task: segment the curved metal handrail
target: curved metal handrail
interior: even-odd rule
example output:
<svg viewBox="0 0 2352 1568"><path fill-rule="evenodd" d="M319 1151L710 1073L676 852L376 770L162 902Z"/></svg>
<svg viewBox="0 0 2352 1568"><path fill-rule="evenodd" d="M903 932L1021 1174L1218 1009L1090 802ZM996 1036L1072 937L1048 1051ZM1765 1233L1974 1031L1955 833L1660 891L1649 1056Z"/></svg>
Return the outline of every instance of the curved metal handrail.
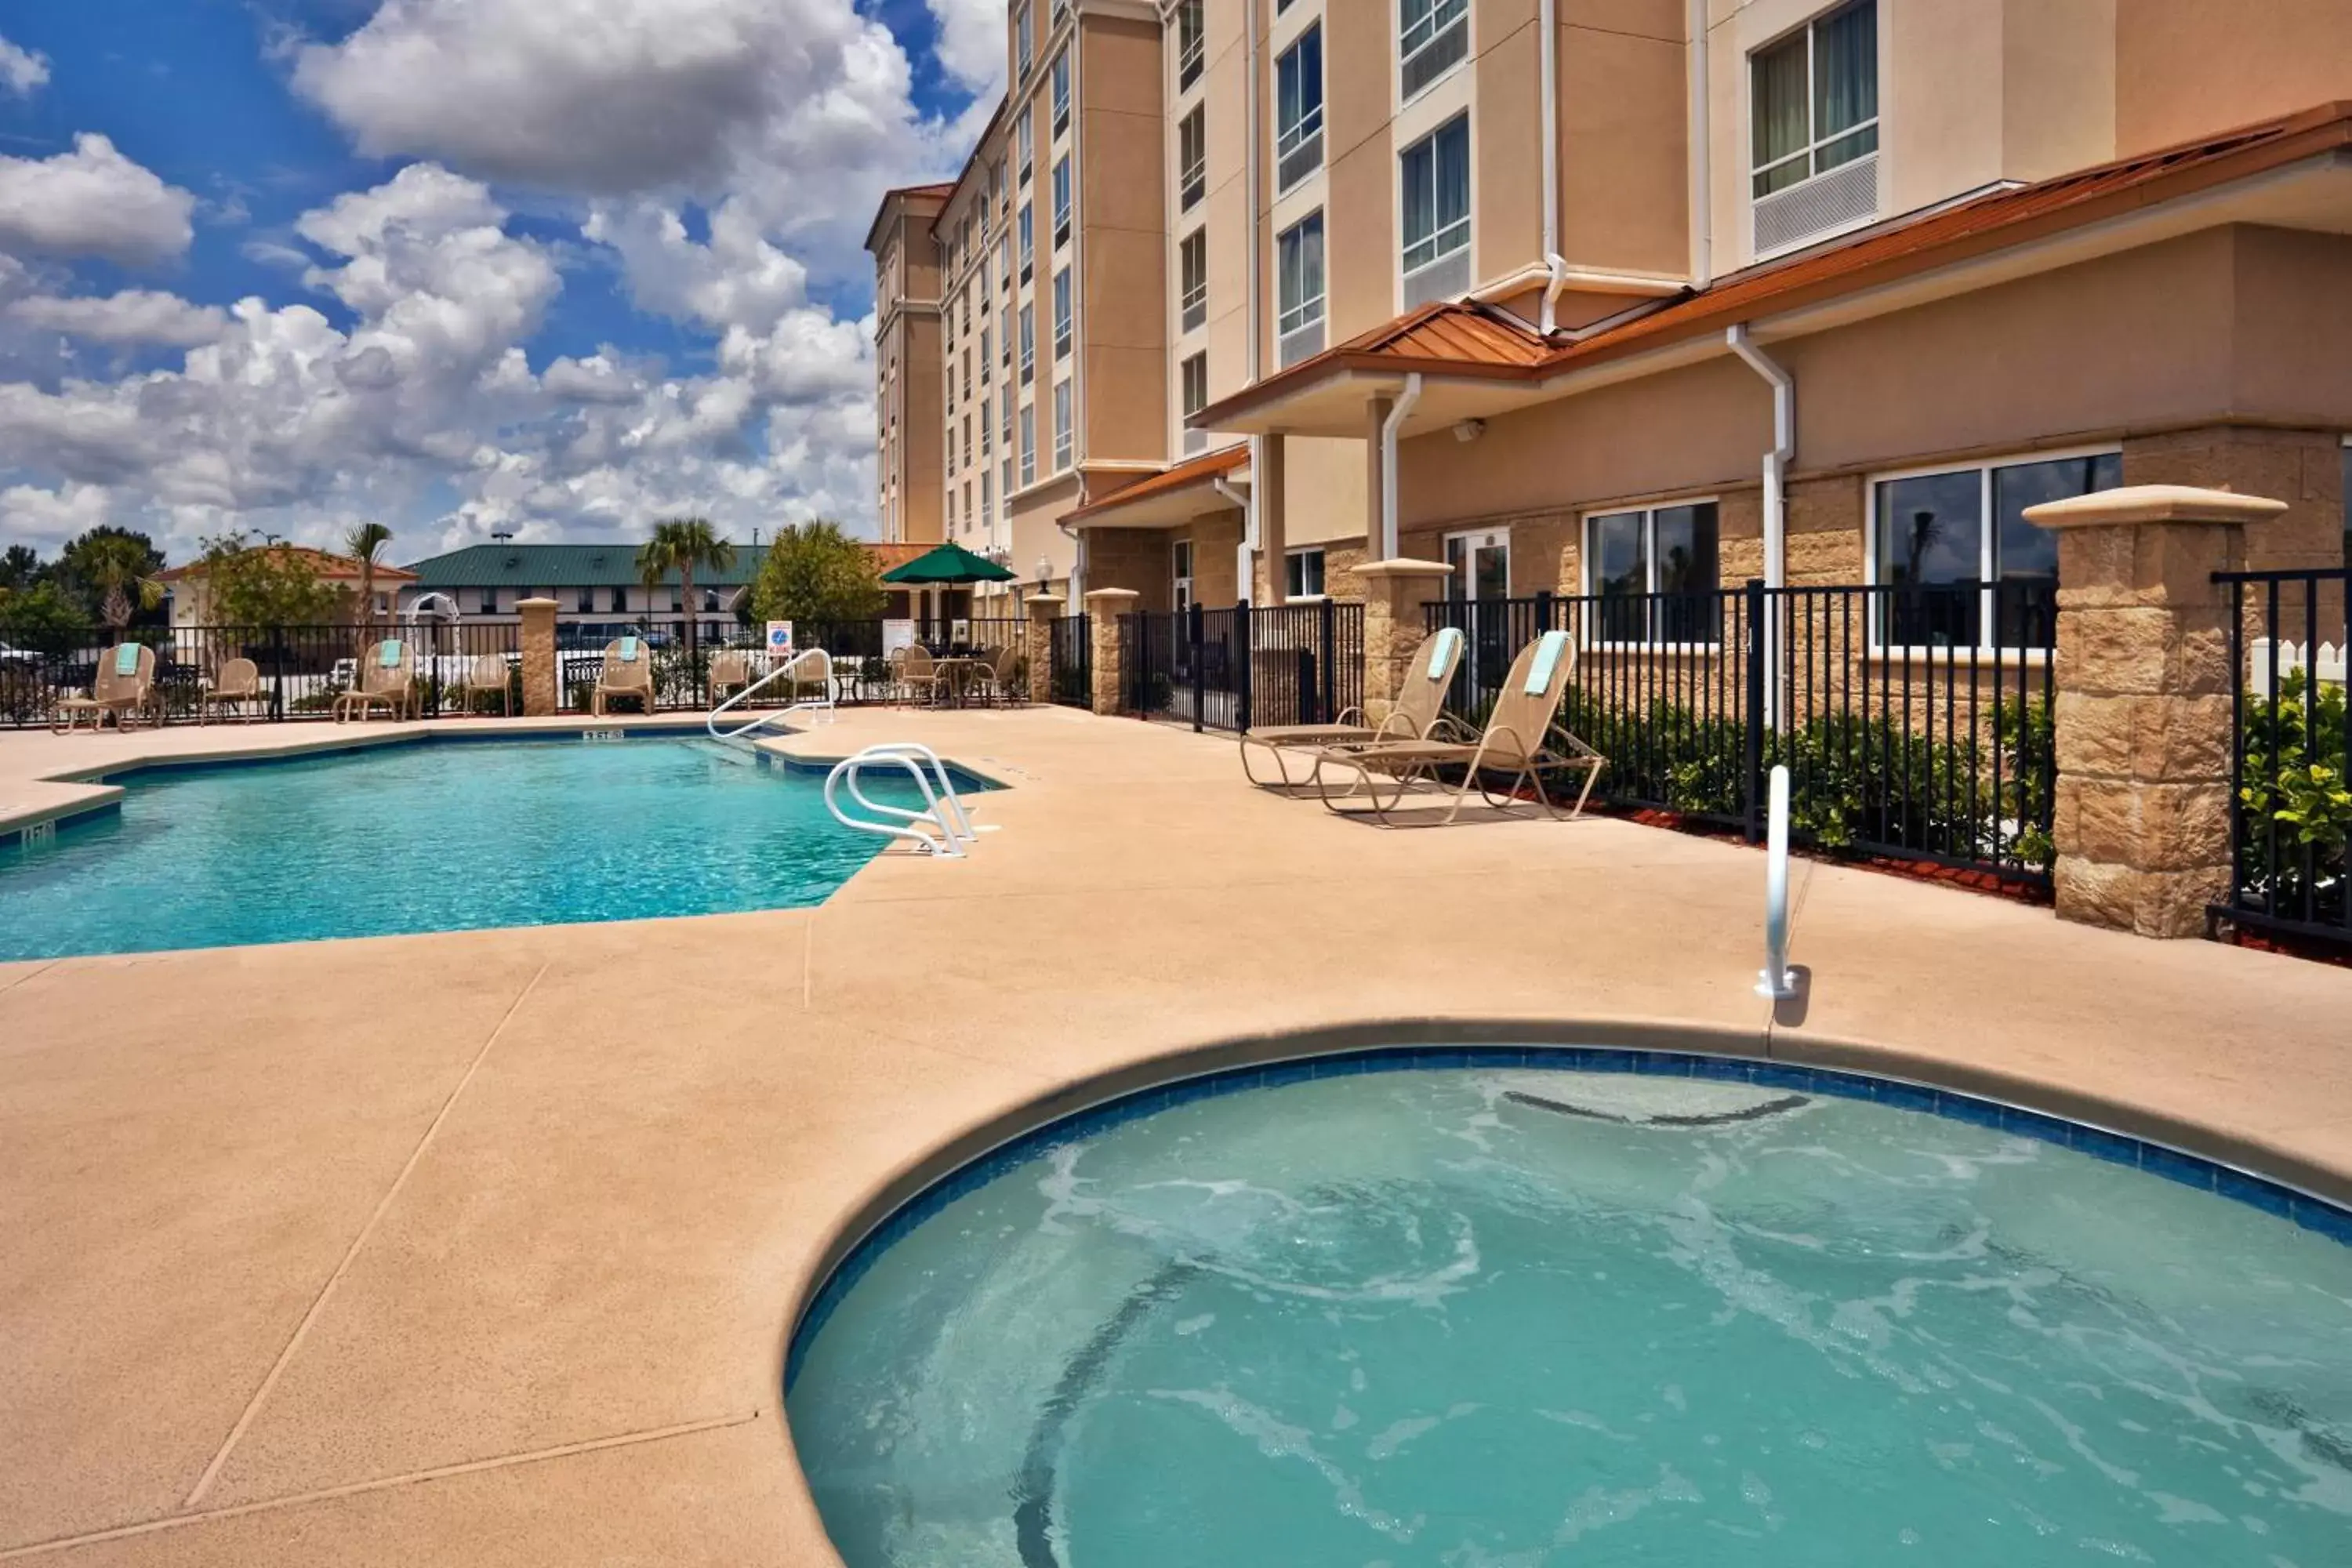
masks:
<svg viewBox="0 0 2352 1568"><path fill-rule="evenodd" d="M824 722L835 716L835 691L831 656L822 648L808 648L798 653L728 700L713 707L706 718L706 729L714 739L737 740L794 713L812 712L823 714ZM780 710L764 711L732 730L720 730L720 717L737 709L770 684L793 674L803 662L813 658L820 661L823 698L792 703Z"/></svg>
<svg viewBox="0 0 2352 1568"><path fill-rule="evenodd" d="M863 831L911 840L920 852L945 858L964 858L964 844L977 842L976 834L943 764L929 748L910 742L873 745L835 764L827 776L824 795L828 810L844 825ZM902 768L913 778L926 803L926 810L919 812L874 801L860 787L863 770L869 764ZM845 784L856 804L875 816L872 819L855 816L842 808L837 793ZM929 762L933 773L927 774L921 763ZM927 824L937 832L927 832L917 824ZM931 775L936 775L940 789L934 790Z"/></svg>
<svg viewBox="0 0 2352 1568"><path fill-rule="evenodd" d="M1789 905L1790 817L1790 775L1786 765L1776 765L1769 773L1768 803L1767 879L1765 927L1766 963L1756 990L1761 995L1780 1001L1795 995L1795 977L1788 963L1790 931Z"/></svg>

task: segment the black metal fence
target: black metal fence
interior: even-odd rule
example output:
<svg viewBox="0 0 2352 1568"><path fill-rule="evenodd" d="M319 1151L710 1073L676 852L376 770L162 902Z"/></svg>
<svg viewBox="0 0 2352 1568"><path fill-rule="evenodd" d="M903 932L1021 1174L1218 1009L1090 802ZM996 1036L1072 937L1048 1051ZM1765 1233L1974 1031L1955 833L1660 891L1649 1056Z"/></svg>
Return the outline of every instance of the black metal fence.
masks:
<svg viewBox="0 0 2352 1568"><path fill-rule="evenodd" d="M1597 793L1618 806L1661 809L1761 835L1765 777L1775 764L1790 769L1793 836L1812 847L1936 862L2047 886L2056 764L2052 728L2055 592L2049 583L1771 588L1754 582L1738 590L1444 602L1425 606L1426 627L1459 626L1466 641L1447 708L1472 726L1482 721L1518 651L1545 630L1569 632L1579 657L1559 721L1609 758Z"/></svg>
<svg viewBox="0 0 2352 1568"><path fill-rule="evenodd" d="M2352 574L2338 569L2216 574L2231 594L2233 871L2230 898L2210 913L2234 924L2352 945L2352 703L2347 702L2352 637L2346 609Z"/></svg>
<svg viewBox="0 0 2352 1568"><path fill-rule="evenodd" d="M1038 694L1059 705L1090 708L1092 703L1092 617L1083 614L1057 618L1050 623L1049 683L1045 691Z"/></svg>
<svg viewBox="0 0 2352 1568"><path fill-rule="evenodd" d="M189 723L209 716L287 721L330 719L337 698L354 688L361 664L379 639L397 636L414 649L415 676L411 697L424 717L449 716L465 710L496 711L499 705L496 679L483 661L500 658L508 667L508 702L519 710L519 628L510 624L442 624L412 626L318 625L277 627L227 626L132 627L120 640L148 644L155 649L155 679L141 722ZM89 694L119 641L111 628L96 628L40 639L41 647L0 649L0 726L41 727L55 721L65 700ZM222 701L244 672L239 660L252 664L253 695L234 702Z"/></svg>
<svg viewBox="0 0 2352 1568"><path fill-rule="evenodd" d="M1238 731L1256 725L1328 722L1345 710L1361 705L1363 667L1363 605L1322 600L1307 605L1255 607L1245 604L1214 611L1195 605L1181 614L1139 613L1121 617L1119 628L1127 710L1190 724L1194 728Z"/></svg>

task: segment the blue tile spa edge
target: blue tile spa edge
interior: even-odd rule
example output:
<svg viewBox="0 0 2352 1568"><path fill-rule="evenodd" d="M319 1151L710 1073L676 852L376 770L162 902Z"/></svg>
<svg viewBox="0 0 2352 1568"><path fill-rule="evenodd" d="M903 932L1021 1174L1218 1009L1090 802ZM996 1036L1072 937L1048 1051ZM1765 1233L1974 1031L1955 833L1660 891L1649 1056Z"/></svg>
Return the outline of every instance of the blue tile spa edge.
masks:
<svg viewBox="0 0 2352 1568"><path fill-rule="evenodd" d="M1337 1077L1420 1069L1535 1068L1722 1080L1872 1102L1939 1116L2051 1143L2242 1203L2347 1246L2352 1246L2352 1211L2296 1189L2168 1146L1965 1093L1861 1073L1740 1058L1671 1051L1565 1046L1369 1047L1227 1069L1139 1089L1054 1120L1010 1139L939 1178L897 1206L856 1241L821 1282L792 1331L786 1356L783 1387L788 1395L810 1346L841 1302L884 1251L951 1204L1045 1152L1183 1104L1252 1089Z"/></svg>

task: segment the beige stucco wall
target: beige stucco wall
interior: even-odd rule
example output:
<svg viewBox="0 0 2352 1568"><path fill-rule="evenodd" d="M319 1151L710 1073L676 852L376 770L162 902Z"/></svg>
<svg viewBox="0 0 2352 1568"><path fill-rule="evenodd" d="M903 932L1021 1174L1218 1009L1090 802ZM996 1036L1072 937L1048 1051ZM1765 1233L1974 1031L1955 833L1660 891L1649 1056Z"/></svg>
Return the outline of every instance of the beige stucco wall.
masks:
<svg viewBox="0 0 2352 1568"><path fill-rule="evenodd" d="M1363 538L1367 531L1367 460L1364 442L1346 439L1291 437L1286 441L1285 497L1285 543L1293 546Z"/></svg>
<svg viewBox="0 0 2352 1568"><path fill-rule="evenodd" d="M1078 478L1072 474L1017 496L1011 510L1012 532L1010 566L1025 584L1034 584L1036 563L1041 556L1052 563L1055 584L1065 585L1076 556L1076 543L1056 526L1060 518L1078 503Z"/></svg>
<svg viewBox="0 0 2352 1568"><path fill-rule="evenodd" d="M1381 4L1348 5L1344 1L1326 7L1326 155L1328 198L1326 236L1328 342L1338 343L1388 321L1394 313L1395 289L1394 149L1390 131L1394 47L1390 7Z"/></svg>
<svg viewBox="0 0 2352 1568"><path fill-rule="evenodd" d="M1158 460L1167 456L1166 296L1169 284L1159 26L1110 16L1086 16L1079 30L1080 76L1076 110L1078 164L1076 188L1079 262L1078 351L1083 360L1077 454L1082 459ZM1050 280L1044 294L1050 317Z"/></svg>
<svg viewBox="0 0 2352 1568"><path fill-rule="evenodd" d="M1684 277L1688 268L1687 130L1685 11L1678 0L1564 0L1559 11L1559 50L1562 255L1574 267ZM1531 133L1518 181L1539 196L1538 129Z"/></svg>
<svg viewBox="0 0 2352 1568"><path fill-rule="evenodd" d="M2118 40L2115 86L2117 142L2123 154L2163 146L2247 122L2352 96L2352 6L2342 0L2260 0L2254 5L2215 4L2215 0L2116 0Z"/></svg>

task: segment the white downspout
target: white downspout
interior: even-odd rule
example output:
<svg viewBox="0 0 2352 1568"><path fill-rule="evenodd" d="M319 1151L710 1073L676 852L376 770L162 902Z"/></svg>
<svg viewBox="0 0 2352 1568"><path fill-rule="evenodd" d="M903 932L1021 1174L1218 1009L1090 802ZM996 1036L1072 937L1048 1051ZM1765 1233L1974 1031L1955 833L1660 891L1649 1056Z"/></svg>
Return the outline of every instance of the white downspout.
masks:
<svg viewBox="0 0 2352 1568"><path fill-rule="evenodd" d="M1559 253L1560 209L1559 157L1560 131L1558 76L1557 0L1542 0L1539 7L1541 96L1543 208L1542 256L1548 273L1538 323L1539 331L1548 338L1557 328L1557 302L1567 282L1568 264Z"/></svg>
<svg viewBox="0 0 2352 1568"><path fill-rule="evenodd" d="M1381 560L1396 560L1399 554L1400 509L1398 484L1398 449L1400 430L1419 402L1424 386L1422 374L1408 374L1402 391L1382 425L1381 435Z"/></svg>
<svg viewBox="0 0 2352 1568"><path fill-rule="evenodd" d="M1725 339L1730 349L1773 388L1774 445L1762 458L1764 580L1768 591L1786 586L1785 476L1795 451L1794 377L1754 343L1747 322L1728 327ZM1768 616L1766 628L1765 721L1777 727L1780 710L1781 654L1776 618Z"/></svg>
<svg viewBox="0 0 2352 1568"><path fill-rule="evenodd" d="M1691 288L1702 291L1711 287L1713 250L1712 227L1710 79L1707 0L1688 0L1688 121L1690 186Z"/></svg>
<svg viewBox="0 0 2352 1568"><path fill-rule="evenodd" d="M1252 480L1246 491L1233 485L1224 474L1214 475L1212 481L1214 491L1244 513L1244 527L1236 555L1236 601L1248 600L1254 601L1255 557L1259 547L1258 473L1257 462L1260 437L1251 437Z"/></svg>

